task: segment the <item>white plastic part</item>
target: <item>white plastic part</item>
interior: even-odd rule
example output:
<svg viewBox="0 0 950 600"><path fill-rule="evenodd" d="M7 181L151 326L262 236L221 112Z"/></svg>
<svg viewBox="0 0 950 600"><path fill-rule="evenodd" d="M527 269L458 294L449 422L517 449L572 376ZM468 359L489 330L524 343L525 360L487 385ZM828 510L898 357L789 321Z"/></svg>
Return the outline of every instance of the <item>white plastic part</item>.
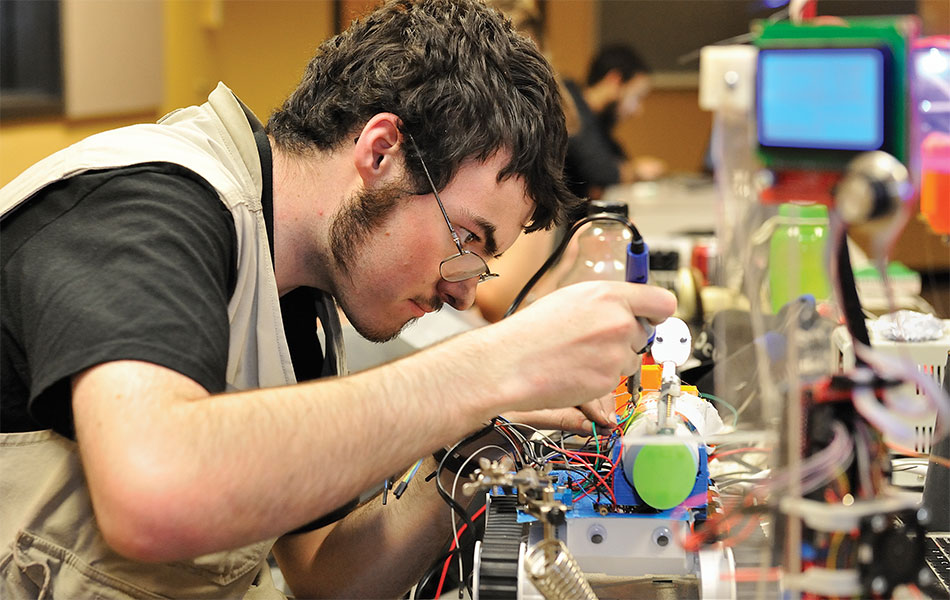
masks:
<svg viewBox="0 0 950 600"><path fill-rule="evenodd" d="M720 543L699 551L699 571L701 585L700 600L735 600L737 596L737 589L735 571L735 559L731 548L725 547Z"/></svg>
<svg viewBox="0 0 950 600"><path fill-rule="evenodd" d="M518 569L518 585L517 600L546 600L541 593L530 580L527 574L525 566L525 556L527 552L527 545L523 542L519 546ZM478 600L477 598L472 600Z"/></svg>
<svg viewBox="0 0 950 600"><path fill-rule="evenodd" d="M663 365L664 376L667 371L666 363L670 362L677 366L681 366L688 361L691 353L691 335L688 327L684 321L675 317L669 317L655 328L655 339L652 345L651 354L656 363Z"/></svg>
<svg viewBox="0 0 950 600"><path fill-rule="evenodd" d="M868 323L869 336L872 348L877 355L890 359L892 366L896 368L905 362L915 364L918 376L933 378L933 387L939 389L946 374L944 370L950 345L950 319L942 321L946 333L940 339L923 342L899 342L886 339L880 335L875 327ZM896 418L912 427L914 431L914 439L912 443L900 442L891 438L885 430L885 440L889 442L901 443L919 452L929 453L936 432L935 427L937 408L932 406L922 415L906 409L896 411ZM855 349L847 329L842 326L835 329L832 335L832 345L834 349L835 367L846 372L852 371L856 365ZM889 396L893 399L919 400L926 403L928 399L925 394L927 387L908 377L900 387L889 392Z"/></svg>
<svg viewBox="0 0 950 600"><path fill-rule="evenodd" d="M785 514L800 517L809 528L819 531L830 532L849 531L858 527L862 518L877 514L895 512L900 510L919 507L920 495L914 493L896 492L892 495L872 500L856 502L849 506L842 504L832 504L801 498L786 496L779 501L779 511ZM848 595L844 593L828 595Z"/></svg>
<svg viewBox="0 0 950 600"><path fill-rule="evenodd" d="M817 567L812 567L799 574L786 574L783 578L783 584L786 589L804 591L823 596L836 597L844 597L860 595L862 590L857 570L834 570Z"/></svg>
<svg viewBox="0 0 950 600"><path fill-rule="evenodd" d="M652 575L686 576L694 572L693 557L678 543L688 534L685 521L654 518L618 517L611 516L603 518L568 518L565 540L572 555L583 572L623 577L636 577ZM594 526L602 527L607 533L600 543L593 543L588 534ZM662 545L656 541L659 537L658 530L667 530L667 543Z"/></svg>
<svg viewBox="0 0 950 600"><path fill-rule="evenodd" d="M757 48L746 45L725 45L721 46L706 46L701 49L700 59L699 107L705 110L749 114L754 107Z"/></svg>

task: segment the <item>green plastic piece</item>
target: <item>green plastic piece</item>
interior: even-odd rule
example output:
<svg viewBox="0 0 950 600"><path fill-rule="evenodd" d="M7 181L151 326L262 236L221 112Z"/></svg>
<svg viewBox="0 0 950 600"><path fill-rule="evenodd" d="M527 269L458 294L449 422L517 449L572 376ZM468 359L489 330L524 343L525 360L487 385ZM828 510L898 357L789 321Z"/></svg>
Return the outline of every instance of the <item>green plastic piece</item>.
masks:
<svg viewBox="0 0 950 600"><path fill-rule="evenodd" d="M697 471L696 458L690 449L682 443L644 445L638 452L633 467L633 485L640 498L651 507L661 510L673 508L687 499L695 484Z"/></svg>

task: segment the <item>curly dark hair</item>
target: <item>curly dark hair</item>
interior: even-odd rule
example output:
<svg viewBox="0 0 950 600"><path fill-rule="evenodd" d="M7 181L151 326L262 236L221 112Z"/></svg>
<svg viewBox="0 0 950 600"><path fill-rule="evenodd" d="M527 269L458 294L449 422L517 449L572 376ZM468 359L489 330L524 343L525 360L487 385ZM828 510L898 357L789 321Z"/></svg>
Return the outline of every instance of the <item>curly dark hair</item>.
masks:
<svg viewBox="0 0 950 600"><path fill-rule="evenodd" d="M465 159L486 160L499 150L507 150L512 158L499 174L499 179L521 175L536 208L525 231L530 232L562 223L568 212L580 201L564 186L563 169L567 136L558 86L551 68L534 43L513 30L509 21L479 0L392 0L320 45L298 87L268 121L267 130L284 151L303 154L316 148L325 151L352 144L353 136L373 115L386 111L400 116L402 132L412 134L439 190L447 186ZM411 145L406 144L407 170L417 190L427 189L420 161L412 159Z"/></svg>

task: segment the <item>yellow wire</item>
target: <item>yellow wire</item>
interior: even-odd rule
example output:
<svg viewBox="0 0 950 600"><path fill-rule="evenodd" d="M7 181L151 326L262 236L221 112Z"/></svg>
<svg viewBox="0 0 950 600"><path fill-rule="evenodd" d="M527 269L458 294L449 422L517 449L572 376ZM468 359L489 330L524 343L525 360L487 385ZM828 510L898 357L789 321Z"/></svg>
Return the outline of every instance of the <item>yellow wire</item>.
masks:
<svg viewBox="0 0 950 600"><path fill-rule="evenodd" d="M424 459L419 459L406 473L403 478L403 482L408 482L412 473L416 470L417 466L420 466Z"/></svg>
<svg viewBox="0 0 950 600"><path fill-rule="evenodd" d="M850 492L850 483L843 470L840 470L837 476L837 481L842 491L841 496L843 497Z"/></svg>
<svg viewBox="0 0 950 600"><path fill-rule="evenodd" d="M826 562L826 567L830 569L834 568L834 566L840 546L846 534L838 532L833 534Z"/></svg>

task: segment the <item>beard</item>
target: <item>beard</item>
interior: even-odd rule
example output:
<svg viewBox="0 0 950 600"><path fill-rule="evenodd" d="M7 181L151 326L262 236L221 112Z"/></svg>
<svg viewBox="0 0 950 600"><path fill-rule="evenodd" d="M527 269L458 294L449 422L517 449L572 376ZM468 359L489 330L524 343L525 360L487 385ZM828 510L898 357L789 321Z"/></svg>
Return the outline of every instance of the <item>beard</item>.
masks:
<svg viewBox="0 0 950 600"><path fill-rule="evenodd" d="M329 240L330 248L337 270L347 276L358 248L366 242L374 231L379 228L394 209L404 193L398 185L390 184L378 189L360 189L348 200L333 219L329 229Z"/></svg>
<svg viewBox="0 0 950 600"><path fill-rule="evenodd" d="M370 242L371 237L384 223L396 207L400 199L406 195L405 187L397 184L390 184L376 189L360 189L350 198L333 218L329 228L329 241L331 253L335 264L335 271L352 282L351 267L358 258L360 249ZM410 319L397 328L382 327L377 323L361 318L360 312L350 305L346 296L334 289L332 293L351 324L361 336L372 342L383 343L395 338L416 319ZM413 298L416 303L434 310L439 310L443 303L437 296L430 298Z"/></svg>

